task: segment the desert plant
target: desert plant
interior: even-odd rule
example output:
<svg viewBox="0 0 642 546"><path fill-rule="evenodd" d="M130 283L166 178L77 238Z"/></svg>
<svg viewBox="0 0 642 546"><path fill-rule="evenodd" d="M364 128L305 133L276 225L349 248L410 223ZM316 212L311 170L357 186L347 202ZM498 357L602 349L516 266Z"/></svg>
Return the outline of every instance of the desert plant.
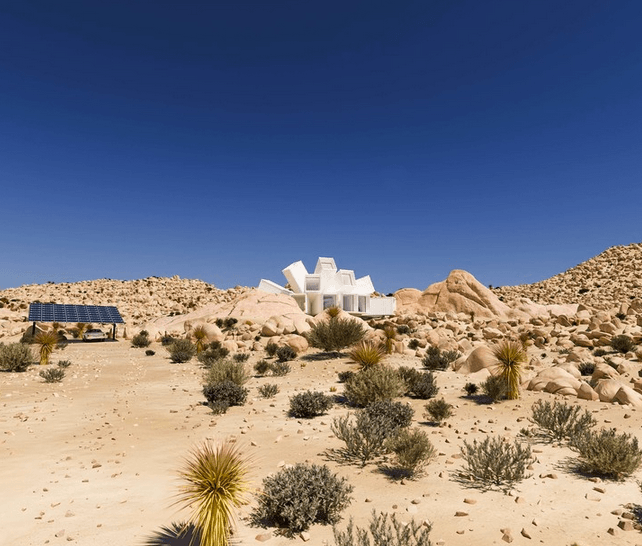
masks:
<svg viewBox="0 0 642 546"><path fill-rule="evenodd" d="M422 399L428 399L434 397L438 393L439 389L436 384L436 380L432 371L426 372L421 372L413 368L402 366L397 371L404 384L404 390L407 395Z"/></svg>
<svg viewBox="0 0 642 546"><path fill-rule="evenodd" d="M497 366L499 370L499 375L503 378L506 383L506 397L511 400L519 399L519 383L521 375L521 367L526 362L527 356L526 351L523 344L517 341L509 340L505 340L494 347L492 351L497 362Z"/></svg>
<svg viewBox="0 0 642 546"><path fill-rule="evenodd" d="M57 363L57 367L65 369L71 366L71 361L67 360L59 360Z"/></svg>
<svg viewBox="0 0 642 546"><path fill-rule="evenodd" d="M427 349L426 354L422 361L423 366L429 370L446 370L450 365L453 362L459 358L462 355L456 351L441 351L438 347L432 346Z"/></svg>
<svg viewBox="0 0 642 546"><path fill-rule="evenodd" d="M371 366L380 364L385 354L385 352L380 345L371 341L362 341L352 349L348 354L351 361L358 364L363 368L367 368Z"/></svg>
<svg viewBox="0 0 642 546"><path fill-rule="evenodd" d="M249 358L249 353L236 353L238 354L234 354L232 358L236 362L246 362Z"/></svg>
<svg viewBox="0 0 642 546"><path fill-rule="evenodd" d="M207 333L205 328L202 324L193 329L191 334L195 341L196 353L199 354L206 348L207 344Z"/></svg>
<svg viewBox="0 0 642 546"><path fill-rule="evenodd" d="M595 349L593 353L595 357L601 357L609 353L604 349L600 348L596 349Z"/></svg>
<svg viewBox="0 0 642 546"><path fill-rule="evenodd" d="M493 403L497 402L506 397L507 387L506 381L503 377L490 375L486 380L482 382L481 386L483 394Z"/></svg>
<svg viewBox="0 0 642 546"><path fill-rule="evenodd" d="M579 453L579 469L584 472L618 480L630 475L638 469L642 461L642 453L639 448L637 438L627 433L617 434L616 429L602 429L598 432L590 430L582 434L577 434L571 439L570 446Z"/></svg>
<svg viewBox="0 0 642 546"><path fill-rule="evenodd" d="M258 375L265 375L270 369L270 363L266 360L264 359L260 359L254 366L254 369Z"/></svg>
<svg viewBox="0 0 642 546"><path fill-rule="evenodd" d="M578 369L580 372L582 376L589 376L593 374L595 370L595 364L592 362L583 362L579 364Z"/></svg>
<svg viewBox="0 0 642 546"><path fill-rule="evenodd" d="M145 355L148 356L153 356L155 355L155 351L150 349L148 349L145 351Z"/></svg>
<svg viewBox="0 0 642 546"><path fill-rule="evenodd" d="M341 311L341 310L337 305L326 308L326 312L330 318L335 318L339 316Z"/></svg>
<svg viewBox="0 0 642 546"><path fill-rule="evenodd" d="M231 360L226 359L217 361L205 372L205 383L212 384L221 383L229 380L242 387L250 378L250 375L244 363L235 362Z"/></svg>
<svg viewBox="0 0 642 546"><path fill-rule="evenodd" d="M411 339L408 343L408 348L414 350L416 350L420 345L420 344L419 340L415 339Z"/></svg>
<svg viewBox="0 0 642 546"><path fill-rule="evenodd" d="M132 347L139 348L144 348L148 347L151 343L148 332L146 330L142 330L132 338Z"/></svg>
<svg viewBox="0 0 642 546"><path fill-rule="evenodd" d="M373 510L370 523L366 529L355 526L351 517L345 531L340 531L335 525L333 532L336 546L431 546L432 544L429 538L432 526L418 523L412 519L408 522L398 520L395 514L379 513Z"/></svg>
<svg viewBox="0 0 642 546"><path fill-rule="evenodd" d="M41 370L38 375L44 379L46 383L53 383L62 381L65 375L64 369L60 368L49 368L51 369Z"/></svg>
<svg viewBox="0 0 642 546"><path fill-rule="evenodd" d="M392 354L397 332L392 326L386 326L383 331L384 333L384 343L383 341L384 349L386 354Z"/></svg>
<svg viewBox="0 0 642 546"><path fill-rule="evenodd" d="M161 342L162 346L166 346L170 345L176 340L173 336L169 335L165 335L161 337Z"/></svg>
<svg viewBox="0 0 642 546"><path fill-rule="evenodd" d="M34 343L38 346L40 360L40 364L44 365L48 364L50 355L56 347L59 341L57 333L52 331L44 331L37 334L34 339Z"/></svg>
<svg viewBox="0 0 642 546"><path fill-rule="evenodd" d="M225 359L229 354L229 349L223 347L220 341L214 341L205 347L205 348L197 357L199 361L206 367L210 367L214 363L221 360Z"/></svg>
<svg viewBox="0 0 642 546"><path fill-rule="evenodd" d="M302 393L296 394L290 398L290 407L289 412L291 416L299 418L311 418L325 413L333 406L333 402L332 398L320 392L314 392L309 390Z"/></svg>
<svg viewBox="0 0 642 546"><path fill-rule="evenodd" d="M228 317L224 319L222 318L217 318L215 322L217 326L218 327L225 330L229 330L235 327L235 326L238 322L239 321L235 318L231 317Z"/></svg>
<svg viewBox="0 0 642 546"><path fill-rule="evenodd" d="M610 346L616 351L620 353L626 353L630 352L634 350L636 346L633 340L630 336L626 335L617 335L612 338L610 342Z"/></svg>
<svg viewBox="0 0 642 546"><path fill-rule="evenodd" d="M282 362L278 361L274 362L270 365L270 370L273 376L281 377L287 375L291 370L291 366L286 362Z"/></svg>
<svg viewBox="0 0 642 546"><path fill-rule="evenodd" d="M278 385L274 384L264 384L257 389L262 398L273 398L279 391Z"/></svg>
<svg viewBox="0 0 642 546"><path fill-rule="evenodd" d="M216 402L224 402L229 406L243 406L247 398L248 391L249 390L229 380L226 380L220 383L210 384L206 384L203 389L203 393L209 405Z"/></svg>
<svg viewBox="0 0 642 546"><path fill-rule="evenodd" d="M338 351L354 344L362 340L365 335L365 331L361 323L353 319L349 318L343 319L335 317L331 317L326 321L320 321L312 325L310 331L305 334L311 346L319 348L326 352L334 352L338 357Z"/></svg>
<svg viewBox="0 0 642 546"><path fill-rule="evenodd" d="M469 382L467 382L464 386L463 388L467 395L467 396L471 397L478 393L479 388L477 384Z"/></svg>
<svg viewBox="0 0 642 546"><path fill-rule="evenodd" d="M415 412L410 405L405 403L388 400L383 400L370 403L363 409L363 413L367 415L375 421L383 425L386 436L390 437L403 428L410 427Z"/></svg>
<svg viewBox="0 0 642 546"><path fill-rule="evenodd" d="M357 411L354 419L349 415L334 418L331 426L331 430L337 438L345 443L345 447L336 451L343 460L350 461L359 461L363 467L370 461L386 452L387 449L385 443L390 436L390 430L387 424L371 416L363 411Z"/></svg>
<svg viewBox="0 0 642 546"><path fill-rule="evenodd" d="M338 378L339 382L344 383L351 377L355 375L355 371L344 371L338 373Z"/></svg>
<svg viewBox="0 0 642 546"><path fill-rule="evenodd" d="M196 346L188 339L179 339L167 347L170 357L171 362L176 363L184 363L189 361L197 352Z"/></svg>
<svg viewBox="0 0 642 546"><path fill-rule="evenodd" d="M283 468L275 474L264 479L261 492L258 497L258 504L251 515L252 522L257 525L273 524L284 529L290 535L307 530L313 523L334 524L340 520L340 513L350 504L353 487L347 483L346 479L331 473L327 466L311 465L298 463L293 466Z"/></svg>
<svg viewBox="0 0 642 546"><path fill-rule="evenodd" d="M241 505L246 504L246 495L249 489L248 475L250 460L242 454L237 444L227 442L215 445L207 441L192 449L191 453L179 475L183 482L176 503L193 510L190 521L198 531L200 546L228 546L230 537L230 529L235 522L235 512Z"/></svg>
<svg viewBox="0 0 642 546"><path fill-rule="evenodd" d="M440 423L453 415L453 406L445 401L443 398L431 400L428 404L424 405L428 415L434 422Z"/></svg>
<svg viewBox="0 0 642 546"><path fill-rule="evenodd" d="M403 428L399 433L388 440L387 445L388 449L395 454L397 474L402 476L411 478L417 476L423 468L437 454L426 433L418 429L409 430Z"/></svg>
<svg viewBox="0 0 642 546"><path fill-rule="evenodd" d="M76 338L82 338L83 334L89 329L90 329L90 325L80 322L78 323L77 323L74 330L73 331L73 336Z"/></svg>
<svg viewBox="0 0 642 546"><path fill-rule="evenodd" d="M397 333L400 335L409 334L410 332L410 328L409 326L405 324L402 324L397 326Z"/></svg>
<svg viewBox="0 0 642 546"><path fill-rule="evenodd" d="M268 342L265 348L266 352L269 357L273 357L275 356L278 349L279 348L277 344L273 342Z"/></svg>
<svg viewBox="0 0 642 546"><path fill-rule="evenodd" d="M33 357L30 349L27 344L19 343L13 343L5 345L0 342L0 370L10 372L24 372L33 362Z"/></svg>
<svg viewBox="0 0 642 546"><path fill-rule="evenodd" d="M276 356L279 362L285 362L290 361L295 359L297 355L296 351L288 345L284 345L286 346L279 347L276 352Z"/></svg>
<svg viewBox="0 0 642 546"><path fill-rule="evenodd" d="M526 472L528 466L535 462L530 446L522 446L517 440L512 444L506 439L500 436L487 437L481 442L474 440L471 445L464 439L464 445L460 448L462 457L466 464L466 468L459 473L462 478L480 482L486 486L508 486L527 477Z"/></svg>
<svg viewBox="0 0 642 546"><path fill-rule="evenodd" d="M589 429L596 425L596 421L588 410L582 411L580 406L571 404L562 403L554 401L552 405L549 401L537 400L531 408L532 414L531 421L535 423L545 431L545 434L558 441L565 440L573 440L578 434L582 434Z"/></svg>
<svg viewBox="0 0 642 546"><path fill-rule="evenodd" d="M346 381L345 386L344 394L349 403L356 406L364 407L373 402L384 400L390 400L403 394L405 385L399 375L392 369L384 365L380 365L365 369L355 374Z"/></svg>

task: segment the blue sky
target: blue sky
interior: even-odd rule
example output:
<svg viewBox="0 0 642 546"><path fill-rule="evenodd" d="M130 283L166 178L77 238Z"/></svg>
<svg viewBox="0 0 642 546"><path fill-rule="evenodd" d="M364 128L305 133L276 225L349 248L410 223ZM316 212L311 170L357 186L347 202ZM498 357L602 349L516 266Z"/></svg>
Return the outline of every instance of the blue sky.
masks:
<svg viewBox="0 0 642 546"><path fill-rule="evenodd" d="M640 242L642 186L642 3L634 1L498 1L300 2L45 1L5 1L0 4L0 288L51 281L64 282L101 278L129 279L174 275L205 280L223 289L237 284L256 286L261 277L284 283L280 270L299 258L312 270L318 256L334 256L338 266L371 276L377 289L388 293L403 287L424 288L456 269L466 269L485 284L502 285L534 282L555 275L615 245Z"/></svg>

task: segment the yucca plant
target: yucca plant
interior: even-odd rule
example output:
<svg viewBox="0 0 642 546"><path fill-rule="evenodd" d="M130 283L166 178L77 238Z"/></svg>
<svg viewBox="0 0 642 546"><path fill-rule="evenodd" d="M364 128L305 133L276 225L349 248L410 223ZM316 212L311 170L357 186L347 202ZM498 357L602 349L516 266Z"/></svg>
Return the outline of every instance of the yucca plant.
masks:
<svg viewBox="0 0 642 546"><path fill-rule="evenodd" d="M193 339L194 337L197 354L200 354L204 350L207 345L207 334L204 326L200 325L193 329L192 334Z"/></svg>
<svg viewBox="0 0 642 546"><path fill-rule="evenodd" d="M80 322L76 324L74 335L75 334L77 338L82 338L84 332L88 330L90 326L90 325Z"/></svg>
<svg viewBox="0 0 642 546"><path fill-rule="evenodd" d="M238 446L227 441L214 446L210 441L205 441L192 450L184 468L179 474L184 483L181 487L176 504L180 504L185 508L190 508L194 505L193 511L188 523L193 524L201 538L199 546L227 546L230 541L230 536L236 521L235 510L247 502L246 495L249 489L248 474L250 460L242 454Z"/></svg>
<svg viewBox="0 0 642 546"><path fill-rule="evenodd" d="M34 339L34 343L39 347L40 364L45 365L49 363L49 357L58 344L59 340L57 333L50 330L48 331L39 332Z"/></svg>
<svg viewBox="0 0 642 546"><path fill-rule="evenodd" d="M394 343L395 338L396 340L396 331L392 326L387 326L384 330L384 342L385 352L388 354L392 354Z"/></svg>
<svg viewBox="0 0 642 546"><path fill-rule="evenodd" d="M339 307L335 305L330 307L326 309L327 314L332 318L335 318L339 316L340 312L341 311Z"/></svg>
<svg viewBox="0 0 642 546"><path fill-rule="evenodd" d="M519 398L519 383L521 375L521 367L526 361L527 357L526 350L523 345L519 342L511 340L505 340L493 348L493 354L497 361L497 366L500 372L500 376L505 380L507 389L507 398L513 400Z"/></svg>
<svg viewBox="0 0 642 546"><path fill-rule="evenodd" d="M360 365L362 369L364 369L374 365L380 364L385 354L385 352L382 346L371 341L362 341L348 353L351 361Z"/></svg>

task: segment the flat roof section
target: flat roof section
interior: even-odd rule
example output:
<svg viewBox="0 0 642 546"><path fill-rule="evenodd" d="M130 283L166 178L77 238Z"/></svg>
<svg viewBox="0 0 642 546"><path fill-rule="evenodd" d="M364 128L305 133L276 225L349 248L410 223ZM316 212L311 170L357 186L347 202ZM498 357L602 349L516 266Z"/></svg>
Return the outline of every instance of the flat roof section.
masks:
<svg viewBox="0 0 642 546"><path fill-rule="evenodd" d="M118 310L115 306L79 305L44 303L31 303L29 307L29 322L49 322L72 323L93 323L108 324L125 323Z"/></svg>

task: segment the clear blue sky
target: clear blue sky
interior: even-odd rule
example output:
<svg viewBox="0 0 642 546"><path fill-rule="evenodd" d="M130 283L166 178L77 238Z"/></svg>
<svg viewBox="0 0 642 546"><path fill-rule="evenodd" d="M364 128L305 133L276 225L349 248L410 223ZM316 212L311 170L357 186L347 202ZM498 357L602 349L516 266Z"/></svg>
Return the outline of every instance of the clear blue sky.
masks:
<svg viewBox="0 0 642 546"><path fill-rule="evenodd" d="M338 266L371 276L378 291L391 292L402 287L424 288L457 268L468 270L484 284L501 285L540 281L575 265L612 246L642 241L642 1L626 1L346 1L73 1L4 0L0 5L0 288L51 281L66 282L98 278L133 279L156 275L199 278L224 288L238 284L256 286L262 277L285 283L280 270L299 258L312 270L318 256L334 256Z"/></svg>

